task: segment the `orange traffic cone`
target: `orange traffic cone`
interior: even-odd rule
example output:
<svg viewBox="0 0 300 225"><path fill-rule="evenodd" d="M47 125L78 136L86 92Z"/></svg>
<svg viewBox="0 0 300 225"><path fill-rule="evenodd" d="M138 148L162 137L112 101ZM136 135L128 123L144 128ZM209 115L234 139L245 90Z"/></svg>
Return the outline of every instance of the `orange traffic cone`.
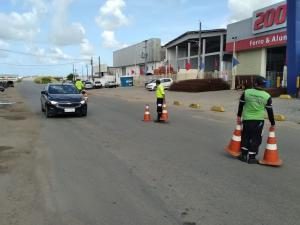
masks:
<svg viewBox="0 0 300 225"><path fill-rule="evenodd" d="M163 121L165 121L165 123L168 119L168 112L166 106L166 104L163 104L163 108L162 113L160 120Z"/></svg>
<svg viewBox="0 0 300 225"><path fill-rule="evenodd" d="M236 129L234 130L232 138L229 144L225 149L229 154L235 157L236 157L240 156L241 152L241 134L242 130L241 128L241 124L237 124L236 127Z"/></svg>
<svg viewBox="0 0 300 225"><path fill-rule="evenodd" d="M149 105L146 105L145 108L144 116L144 120L142 120L146 122L151 121L151 117L149 109Z"/></svg>
<svg viewBox="0 0 300 225"><path fill-rule="evenodd" d="M269 135L267 141L267 145L264 153L264 157L263 160L259 160L259 163L263 165L276 166L280 166L282 165L282 161L279 157L277 146L277 141L275 135L275 128L271 127L269 130Z"/></svg>

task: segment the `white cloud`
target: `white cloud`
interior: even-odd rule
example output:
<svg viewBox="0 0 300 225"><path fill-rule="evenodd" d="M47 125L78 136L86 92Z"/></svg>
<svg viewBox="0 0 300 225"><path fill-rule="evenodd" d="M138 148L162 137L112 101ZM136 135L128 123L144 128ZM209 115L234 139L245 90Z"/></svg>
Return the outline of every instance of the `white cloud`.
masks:
<svg viewBox="0 0 300 225"><path fill-rule="evenodd" d="M122 11L126 4L124 0L107 0L105 3L99 10L100 16L96 17L96 21L99 26L105 30L114 30L122 26L127 25L128 25L129 21L128 17L126 17Z"/></svg>
<svg viewBox="0 0 300 225"><path fill-rule="evenodd" d="M3 49L8 49L10 46L8 43L0 39L0 48ZM0 50L0 57L3 58L8 57L8 56L7 52L3 51Z"/></svg>
<svg viewBox="0 0 300 225"><path fill-rule="evenodd" d="M53 64L57 63L62 60L67 60L71 58L71 57L63 52L60 48L56 47L52 47L48 49L41 48L36 46L32 46L27 48L27 52L36 56L34 56L37 61L37 62L45 64Z"/></svg>
<svg viewBox="0 0 300 225"><path fill-rule="evenodd" d="M80 49L81 55L85 57L86 59L86 57L90 57L94 55L94 46L90 43L88 39L83 39L82 44L81 42Z"/></svg>
<svg viewBox="0 0 300 225"><path fill-rule="evenodd" d="M242 0L244 1L238 0L228 0L228 5L230 12L230 22L234 22L251 17L253 12L254 11L261 8L271 5L275 3L281 2L283 0L263 0L265 1L259 0Z"/></svg>
<svg viewBox="0 0 300 225"><path fill-rule="evenodd" d="M82 43L82 42L85 37L85 30L83 26L79 23L74 23L74 22L70 24L67 22L68 13L68 9L73 0L54 0L53 4L53 8L54 8L56 12L53 18L52 25L52 31L50 37L51 41L56 45L61 46L74 45Z"/></svg>
<svg viewBox="0 0 300 225"><path fill-rule="evenodd" d="M47 6L43 0L27 0L27 3L31 6L31 10L23 13L12 12L10 13L0 13L0 24L3 26L0 26L0 38L7 40L32 40L40 31L39 27L39 23L41 18L47 11Z"/></svg>
<svg viewBox="0 0 300 225"><path fill-rule="evenodd" d="M103 31L101 35L103 40L103 46L107 48L119 48L124 46L124 44L122 44L116 39L115 34L115 30L123 26L127 26L129 24L129 20L127 16L123 13L123 9L125 8L126 4L124 0L108 0L100 7L99 11L99 15L95 18L95 20L98 25Z"/></svg>

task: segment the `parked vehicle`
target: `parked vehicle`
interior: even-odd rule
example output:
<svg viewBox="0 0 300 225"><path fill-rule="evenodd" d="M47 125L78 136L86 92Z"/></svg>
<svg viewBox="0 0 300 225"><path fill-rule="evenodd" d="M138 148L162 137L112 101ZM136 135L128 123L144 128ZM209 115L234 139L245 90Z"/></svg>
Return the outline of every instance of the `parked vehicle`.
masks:
<svg viewBox="0 0 300 225"><path fill-rule="evenodd" d="M106 87L104 88L114 88L118 87L118 84L114 81L107 81L104 86Z"/></svg>
<svg viewBox="0 0 300 225"><path fill-rule="evenodd" d="M41 105L41 111L45 113L46 117L49 117L57 115L66 114L75 114L83 116L87 116L87 102L82 94L77 91L76 87L72 84L49 84L45 86L44 91L41 91L41 99L40 97Z"/></svg>
<svg viewBox="0 0 300 225"><path fill-rule="evenodd" d="M85 89L93 89L94 88L94 84L90 81L85 81L85 84L84 82Z"/></svg>
<svg viewBox="0 0 300 225"><path fill-rule="evenodd" d="M5 89L1 84L0 86L0 91L3 92L5 91Z"/></svg>
<svg viewBox="0 0 300 225"><path fill-rule="evenodd" d="M94 84L94 88L102 88L102 83L99 81L95 81Z"/></svg>
<svg viewBox="0 0 300 225"><path fill-rule="evenodd" d="M168 89L171 85L173 82L172 78L159 78L159 81L160 79L162 85L163 85L165 89ZM150 90L148 91L152 91L156 90L156 79L155 81L150 83L146 85L146 89Z"/></svg>
<svg viewBox="0 0 300 225"><path fill-rule="evenodd" d="M145 87L150 83L154 82L155 84L156 79L151 79L153 80L146 81L144 85L145 85Z"/></svg>

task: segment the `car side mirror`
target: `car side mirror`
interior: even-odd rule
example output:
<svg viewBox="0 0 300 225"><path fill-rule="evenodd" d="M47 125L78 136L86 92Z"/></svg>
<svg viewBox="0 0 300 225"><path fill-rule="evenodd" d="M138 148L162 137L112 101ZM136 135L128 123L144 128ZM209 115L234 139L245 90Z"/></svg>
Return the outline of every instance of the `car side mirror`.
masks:
<svg viewBox="0 0 300 225"><path fill-rule="evenodd" d="M41 91L42 96L43 95L47 95L47 91Z"/></svg>

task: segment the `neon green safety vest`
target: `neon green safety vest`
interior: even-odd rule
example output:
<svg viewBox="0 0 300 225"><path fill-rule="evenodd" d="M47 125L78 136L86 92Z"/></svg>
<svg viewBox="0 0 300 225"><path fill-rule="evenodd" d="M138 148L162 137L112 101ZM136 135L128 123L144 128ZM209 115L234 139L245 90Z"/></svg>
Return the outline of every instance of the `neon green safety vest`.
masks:
<svg viewBox="0 0 300 225"><path fill-rule="evenodd" d="M165 94L163 85L161 84L157 86L156 91L156 97L159 98L163 98Z"/></svg>
<svg viewBox="0 0 300 225"><path fill-rule="evenodd" d="M263 90L251 89L247 89L245 92L245 103L242 116L243 120L264 120L265 112L265 108L270 97L270 96L267 92Z"/></svg>

